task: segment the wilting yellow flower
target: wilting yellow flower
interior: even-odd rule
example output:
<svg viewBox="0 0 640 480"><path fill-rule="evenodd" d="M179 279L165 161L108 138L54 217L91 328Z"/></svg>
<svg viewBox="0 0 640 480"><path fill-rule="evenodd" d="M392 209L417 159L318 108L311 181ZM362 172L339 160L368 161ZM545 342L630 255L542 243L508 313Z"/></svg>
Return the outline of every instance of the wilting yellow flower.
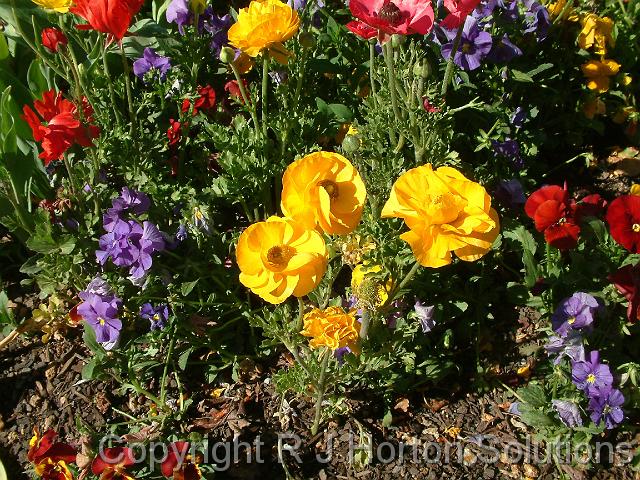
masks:
<svg viewBox="0 0 640 480"><path fill-rule="evenodd" d="M272 216L264 222L256 223L248 227L240 236L237 247L237 260L241 271L239 279L241 283L268 302L275 304L283 303L290 295L301 297L312 291L320 282L325 272L328 260L328 252L322 236L314 230L310 230L294 220Z"/></svg>
<svg viewBox="0 0 640 480"><path fill-rule="evenodd" d="M487 253L499 232L499 219L497 213L491 206L491 199L483 186L469 180L456 170L449 167L441 167L434 171L430 163L407 171L393 185L390 197L382 210L382 217L402 217L410 230L400 237L409 243L419 263L427 267L439 267L452 263L451 251L461 259L467 261L475 261Z"/></svg>
<svg viewBox="0 0 640 480"><path fill-rule="evenodd" d="M640 184L633 184L630 189L630 194L640 196Z"/></svg>
<svg viewBox="0 0 640 480"><path fill-rule="evenodd" d="M587 79L587 87L600 93L608 91L610 84L610 77L618 73L620 66L618 63L613 60L604 59L601 61L591 60L582 65L581 68L584 75Z"/></svg>
<svg viewBox="0 0 640 480"><path fill-rule="evenodd" d="M357 344L359 335L358 331L359 325L355 317L355 309L347 313L341 307L329 307L323 310L316 308L304 316L304 328L301 332L301 334L308 337L312 337L309 343L310 347L315 348L319 348L325 346L332 350L345 347L349 347L353 351L358 351Z"/></svg>
<svg viewBox="0 0 640 480"><path fill-rule="evenodd" d="M567 7L568 0L560 0L548 5L547 9L551 17L556 17L565 12L564 18L566 18L571 21L577 21L577 16L573 12L573 7L571 6Z"/></svg>
<svg viewBox="0 0 640 480"><path fill-rule="evenodd" d="M240 74L245 74L249 72L254 66L254 62L252 58L245 53L241 52L238 56L233 62L234 66L237 68Z"/></svg>
<svg viewBox="0 0 640 480"><path fill-rule="evenodd" d="M73 4L73 0L31 0L36 4L43 8L53 10L60 13L67 13Z"/></svg>
<svg viewBox="0 0 640 480"><path fill-rule="evenodd" d="M228 37L230 44L238 48L251 57L255 57L265 51L281 63L286 63L289 53L282 44L292 38L299 29L300 21L297 11L293 9L288 5L278 0L252 0L248 7L240 10L237 21L228 31Z"/></svg>
<svg viewBox="0 0 640 480"><path fill-rule="evenodd" d="M45 457L40 463L36 464L34 469L36 474L44 480L73 480L73 476L66 463L62 460L54 460L49 457Z"/></svg>
<svg viewBox="0 0 640 480"><path fill-rule="evenodd" d="M352 272L351 283L351 287L353 294L357 297L359 302L364 301L368 307L379 307L385 304L393 287L393 282L389 279L384 285L375 280L368 278L370 274L374 274L380 272L383 268L379 265L374 265L370 266L363 264L358 264Z"/></svg>
<svg viewBox="0 0 640 480"><path fill-rule="evenodd" d="M606 48L607 44L613 48L615 45L612 35L614 24L611 18L606 17L600 18L595 14L591 13L582 17L581 21L582 29L578 37L578 44L582 49L587 50L593 47L595 54L603 56L606 54Z"/></svg>
<svg viewBox="0 0 640 480"><path fill-rule="evenodd" d="M363 256L368 251L375 249L375 244L370 241L364 241L359 235L355 234L347 237L342 241L335 242L342 254L342 260L344 264L355 266L362 262Z"/></svg>
<svg viewBox="0 0 640 480"><path fill-rule="evenodd" d="M281 208L284 215L297 221L308 229L319 228L327 234L345 235L353 231L360 221L366 196L365 186L358 172L346 158L336 153L322 151L313 153L292 163L284 173Z"/></svg>
<svg viewBox="0 0 640 480"><path fill-rule="evenodd" d="M606 104L599 98L597 97L592 99L587 100L583 105L582 109L584 114L586 118L591 119L595 118L596 115L602 115L606 113Z"/></svg>

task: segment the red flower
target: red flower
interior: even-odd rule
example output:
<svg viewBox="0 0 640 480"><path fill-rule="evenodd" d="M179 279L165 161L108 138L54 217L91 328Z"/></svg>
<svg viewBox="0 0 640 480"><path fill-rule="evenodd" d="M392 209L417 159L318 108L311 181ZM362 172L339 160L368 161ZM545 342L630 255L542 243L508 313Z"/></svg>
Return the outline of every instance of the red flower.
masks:
<svg viewBox="0 0 640 480"><path fill-rule="evenodd" d="M170 125L167 131L167 135L169 142L169 147L171 148L176 146L180 142L181 138L181 123L178 121L173 120L175 119L170 119Z"/></svg>
<svg viewBox="0 0 640 480"><path fill-rule="evenodd" d="M429 100L428 97L424 96L423 99L423 107L427 113L437 113L441 111L441 109L432 105Z"/></svg>
<svg viewBox="0 0 640 480"><path fill-rule="evenodd" d="M456 29L465 22L467 16L477 7L481 0L444 0L444 4L447 10L450 12L440 24L443 27L449 29Z"/></svg>
<svg viewBox="0 0 640 480"><path fill-rule="evenodd" d="M238 82L236 80L232 80L225 83L224 90L229 94L231 98L237 98L240 102L244 103L244 102ZM247 81L243 78L243 82L246 92L248 89L248 85Z"/></svg>
<svg viewBox="0 0 640 480"><path fill-rule="evenodd" d="M69 319L75 324L79 324L82 322L83 318L77 311L78 307L80 304L76 304L69 312Z"/></svg>
<svg viewBox="0 0 640 480"><path fill-rule="evenodd" d="M605 210L607 203L599 194L590 194L581 199L575 206L575 217L578 222L581 222L584 217L600 217Z"/></svg>
<svg viewBox="0 0 640 480"><path fill-rule="evenodd" d="M198 92L199 96L194 103L192 115L195 116L201 111L208 111L214 108L216 104L216 97L215 90L209 85L202 87L198 87ZM189 99L184 99L181 109L182 113L186 113L190 110L191 103Z"/></svg>
<svg viewBox="0 0 640 480"><path fill-rule="evenodd" d="M45 458L42 462L36 464L34 469L36 474L43 480L73 480L73 476L67 465L64 461L60 460L55 461L49 458Z"/></svg>
<svg viewBox="0 0 640 480"><path fill-rule="evenodd" d="M346 28L356 35L363 39L367 40L376 36L377 34L377 30L362 22L358 21L352 21L346 24Z"/></svg>
<svg viewBox="0 0 640 480"><path fill-rule="evenodd" d="M98 127L91 125L86 126L81 123L78 110L75 104L63 98L62 93L50 90L43 93L43 99L34 101L35 112L28 106L24 106L22 118L30 125L35 142L40 142L44 151L39 156L47 166L52 160L59 160L68 149L75 143L87 148L92 145L91 140L99 135L100 131ZM93 112L87 101L83 98L83 115L86 122L91 122Z"/></svg>
<svg viewBox="0 0 640 480"><path fill-rule="evenodd" d="M536 229L540 232L544 232L545 240L551 245L561 250L573 249L577 244L580 227L576 224L573 214L574 209L573 204L569 201L567 189L556 185L541 187L530 196L525 205L525 212L534 221Z"/></svg>
<svg viewBox="0 0 640 480"><path fill-rule="evenodd" d="M609 225L611 236L622 246L633 253L640 253L640 196L634 195L623 195L614 200L610 205L606 215L606 219Z"/></svg>
<svg viewBox="0 0 640 480"><path fill-rule="evenodd" d="M42 41L42 45L49 50L55 54L58 50L60 45L68 45L68 40L64 33L59 29L51 27L43 29L41 33Z"/></svg>
<svg viewBox="0 0 640 480"><path fill-rule="evenodd" d="M47 430L41 438L39 435L39 430L34 426L33 435L29 443L29 449L27 455L28 460L35 464L40 464L46 459L50 459L54 462L63 461L67 463L75 462L77 452L73 447L65 443L59 442L54 442L58 434L52 429Z"/></svg>
<svg viewBox="0 0 640 480"><path fill-rule="evenodd" d="M110 37L114 38L119 41L124 37L131 23L132 19L140 10L145 0L76 0L75 6L70 9L71 12L85 19L89 24L76 25L78 29L87 30L95 30L106 34Z"/></svg>
<svg viewBox="0 0 640 480"><path fill-rule="evenodd" d="M199 480L201 476L200 468L196 465L201 461L200 455L191 456L188 452L191 445L187 442L178 441L169 445L169 451L167 456L161 465L161 470L163 475L168 478L172 478L175 480Z"/></svg>
<svg viewBox="0 0 640 480"><path fill-rule="evenodd" d="M130 448L122 447L115 447L111 448L106 448L100 452L93 461L91 465L91 470L94 475L100 475L100 480L134 480L127 471L127 468L135 464L133 452Z"/></svg>
<svg viewBox="0 0 640 480"><path fill-rule="evenodd" d="M425 35L433 29L434 14L430 0L351 0L349 5L352 15L360 20L370 27L379 31L381 40L386 40L385 35L400 34L404 35L415 34Z"/></svg>
<svg viewBox="0 0 640 480"><path fill-rule="evenodd" d="M628 301L627 317L630 322L634 323L640 319L640 263L633 266L629 265L622 268L607 278L613 283L616 288Z"/></svg>

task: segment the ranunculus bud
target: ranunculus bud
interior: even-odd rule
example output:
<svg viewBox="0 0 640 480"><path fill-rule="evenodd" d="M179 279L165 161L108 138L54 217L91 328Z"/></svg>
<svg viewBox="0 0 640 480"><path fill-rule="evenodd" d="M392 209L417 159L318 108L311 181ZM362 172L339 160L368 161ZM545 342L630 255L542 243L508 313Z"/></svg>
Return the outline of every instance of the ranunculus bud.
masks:
<svg viewBox="0 0 640 480"><path fill-rule="evenodd" d="M404 35L397 34L393 34L391 38L392 47L397 48L404 44L406 40L406 36Z"/></svg>
<svg viewBox="0 0 640 480"><path fill-rule="evenodd" d="M360 139L355 135L351 135L347 134L342 142L342 147L345 153L353 153L357 151L360 147L361 143Z"/></svg>
<svg viewBox="0 0 640 480"><path fill-rule="evenodd" d="M308 32L302 32L299 37L299 40L302 47L308 49L314 48L316 44L316 39L314 35L312 33Z"/></svg>
<svg viewBox="0 0 640 480"><path fill-rule="evenodd" d="M206 0L190 0L189 3L189 8L194 14L201 15L205 12L206 6Z"/></svg>
<svg viewBox="0 0 640 480"><path fill-rule="evenodd" d="M430 64L427 59L423 59L423 60L415 64L413 70L413 74L418 77L427 78L431 75L432 69Z"/></svg>
<svg viewBox="0 0 640 480"><path fill-rule="evenodd" d="M228 64L233 62L235 58L235 50L229 47L224 47L221 49L220 56L220 60L224 63Z"/></svg>
<svg viewBox="0 0 640 480"><path fill-rule="evenodd" d="M60 45L68 45L68 40L64 33L59 29L53 27L49 27L43 29L41 33L42 39L42 45L54 54L58 51Z"/></svg>

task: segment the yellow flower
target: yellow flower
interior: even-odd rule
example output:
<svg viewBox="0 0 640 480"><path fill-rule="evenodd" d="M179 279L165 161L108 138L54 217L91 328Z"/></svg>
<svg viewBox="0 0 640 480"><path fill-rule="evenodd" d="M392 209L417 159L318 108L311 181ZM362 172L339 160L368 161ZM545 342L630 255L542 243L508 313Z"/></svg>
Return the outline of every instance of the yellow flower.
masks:
<svg viewBox="0 0 640 480"><path fill-rule="evenodd" d="M640 196L640 184L633 184L630 189L630 194L633 195Z"/></svg>
<svg viewBox="0 0 640 480"><path fill-rule="evenodd" d="M547 9L551 17L557 17L564 12L563 18L565 18L570 21L577 21L578 17L573 12L573 7L571 6L567 7L568 0L560 0L548 5Z"/></svg>
<svg viewBox="0 0 640 480"><path fill-rule="evenodd" d="M586 118L591 119L595 118L596 115L602 115L606 113L606 104L599 98L597 97L592 99L587 100L583 105L582 109L584 114Z"/></svg>
<svg viewBox="0 0 640 480"><path fill-rule="evenodd" d="M49 479L54 480L73 480L73 476L66 463L62 460L54 460L50 457L46 457L34 467L35 473L44 479L49 480Z"/></svg>
<svg viewBox="0 0 640 480"><path fill-rule="evenodd" d="M358 330L358 323L355 317L355 309L347 313L340 307L329 307L323 310L316 308L304 316L304 328L301 332L301 334L308 337L312 337L309 343L310 347L314 348L327 347L332 350L345 347L349 347L353 352L358 350L357 343L359 335Z"/></svg>
<svg viewBox="0 0 640 480"><path fill-rule="evenodd" d="M610 76L616 75L619 71L620 65L613 60L604 59L601 61L591 60L582 65L581 67L583 74L587 79L587 87L600 93L608 91L610 84Z"/></svg>
<svg viewBox="0 0 640 480"><path fill-rule="evenodd" d="M307 229L299 223L287 218L282 218L273 216L263 222L256 223L248 227L240 236L237 247L237 260L241 271L239 279L241 283L268 302L275 304L281 303L292 295L299 297L304 296L316 288L325 272L328 260L328 252L322 236L316 231Z"/></svg>
<svg viewBox="0 0 640 480"><path fill-rule="evenodd" d="M578 37L578 44L582 49L587 50L593 47L595 54L603 56L606 54L606 45L615 46L614 40L612 36L612 32L614 25L612 19L607 17L599 18L596 14L590 13L581 18L582 29Z"/></svg>
<svg viewBox="0 0 640 480"><path fill-rule="evenodd" d="M393 287L393 283L390 279L383 285L368 278L369 274L374 274L380 272L383 268L379 265L368 266L364 264L358 264L352 272L351 283L351 287L353 294L357 297L359 302L364 301L368 307L379 307L385 304Z"/></svg>
<svg viewBox="0 0 640 480"><path fill-rule="evenodd" d="M622 83L624 86L628 86L632 83L633 79L630 75L626 74L625 74L623 78Z"/></svg>
<svg viewBox="0 0 640 480"><path fill-rule="evenodd" d="M346 158L336 153L322 151L313 153L292 163L284 173L281 208L284 215L299 222L307 229L318 228L328 234L344 235L353 231L360 221L366 196L365 186L358 172Z"/></svg>
<svg viewBox="0 0 640 480"><path fill-rule="evenodd" d="M449 167L441 167L434 171L430 163L407 171L395 182L389 199L383 208L382 217L402 217L410 230L400 236L408 243L420 264L427 267L440 267L452 263L451 251L461 259L467 261L475 261L487 253L499 232L499 219L495 210L491 208L491 199L483 186L469 180L456 170Z"/></svg>
<svg viewBox="0 0 640 480"><path fill-rule="evenodd" d="M300 21L297 11L293 9L288 5L278 0L252 0L248 7L240 10L237 21L228 31L228 37L230 44L238 48L251 57L255 57L265 51L281 63L286 63L289 53L282 44L292 38L299 29Z"/></svg>
<svg viewBox="0 0 640 480"><path fill-rule="evenodd" d="M36 4L43 8L55 11L61 13L67 13L73 4L73 0L31 0Z"/></svg>

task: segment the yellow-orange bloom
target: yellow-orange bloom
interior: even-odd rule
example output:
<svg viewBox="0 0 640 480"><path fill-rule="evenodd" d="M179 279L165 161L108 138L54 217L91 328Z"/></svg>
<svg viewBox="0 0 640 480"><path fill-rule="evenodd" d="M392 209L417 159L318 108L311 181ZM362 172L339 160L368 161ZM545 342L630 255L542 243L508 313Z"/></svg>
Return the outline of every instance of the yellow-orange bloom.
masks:
<svg viewBox="0 0 640 480"><path fill-rule="evenodd" d="M251 57L255 57L266 50L281 63L286 63L289 53L282 44L293 37L299 29L300 21L297 11L293 9L288 5L278 0L252 0L248 7L240 10L237 21L228 31L228 37L230 44L238 48Z"/></svg>
<svg viewBox="0 0 640 480"><path fill-rule="evenodd" d="M606 104L599 98L597 97L592 99L588 99L583 105L582 109L584 114L586 118L590 119L594 119L596 115L602 115L606 113Z"/></svg>
<svg viewBox="0 0 640 480"><path fill-rule="evenodd" d="M73 480L73 476L66 463L62 460L54 460L49 457L45 457L40 463L36 464L34 469L36 474L42 478L42 480Z"/></svg>
<svg viewBox="0 0 640 480"><path fill-rule="evenodd" d="M332 350L345 347L349 347L353 351L357 351L357 343L359 336L359 324L355 317L355 309L347 313L341 307L329 307L323 310L316 308L304 316L304 328L301 332L301 334L308 337L312 337L309 343L310 347L314 348L327 347Z"/></svg>
<svg viewBox="0 0 640 480"><path fill-rule="evenodd" d="M67 13L73 4L73 0L31 0L36 4L43 8L55 11L61 13Z"/></svg>
<svg viewBox="0 0 640 480"><path fill-rule="evenodd" d="M382 210L382 217L402 217L410 230L400 237L409 243L419 263L427 267L440 267L452 263L452 252L461 259L467 261L475 261L487 253L499 232L499 219L497 213L491 206L491 199L483 186L469 180L456 170L450 167L441 167L434 171L430 163L407 171L393 185L390 197Z"/></svg>
<svg viewBox="0 0 640 480"><path fill-rule="evenodd" d="M379 307L385 304L393 287L393 283L390 279L384 284L369 278L370 274L378 273L382 271L382 267L378 265L369 266L364 264L359 264L352 270L351 287L353 294L357 297L359 301L363 301L373 307Z"/></svg>
<svg viewBox="0 0 640 480"><path fill-rule="evenodd" d="M640 196L640 184L633 184L630 189L630 194L633 195Z"/></svg>
<svg viewBox="0 0 640 480"><path fill-rule="evenodd" d="M615 45L612 35L614 24L612 19L607 17L599 18L596 14L590 13L581 18L582 29L578 37L578 43L581 48L585 50L592 48L597 55L605 56L607 44L613 48Z"/></svg>
<svg viewBox="0 0 640 480"><path fill-rule="evenodd" d="M313 153L292 163L284 173L281 208L284 215L297 221L309 229L318 228L328 234L344 235L353 231L360 221L366 196L365 186L358 172L346 158L336 153L322 151Z"/></svg>
<svg viewBox="0 0 640 480"><path fill-rule="evenodd" d="M617 74L619 71L620 65L613 60L604 59L601 61L591 60L582 65L581 68L584 75L587 79L587 87L592 90L603 93L609 90L610 84L610 77Z"/></svg>
<svg viewBox="0 0 640 480"><path fill-rule="evenodd" d="M237 247L237 260L241 271L239 279L241 283L268 302L275 304L281 303L292 295L299 297L306 295L316 288L325 272L328 260L328 252L322 236L316 231L307 229L299 223L290 219L273 216L263 222L256 223L248 227L240 236Z"/></svg>

